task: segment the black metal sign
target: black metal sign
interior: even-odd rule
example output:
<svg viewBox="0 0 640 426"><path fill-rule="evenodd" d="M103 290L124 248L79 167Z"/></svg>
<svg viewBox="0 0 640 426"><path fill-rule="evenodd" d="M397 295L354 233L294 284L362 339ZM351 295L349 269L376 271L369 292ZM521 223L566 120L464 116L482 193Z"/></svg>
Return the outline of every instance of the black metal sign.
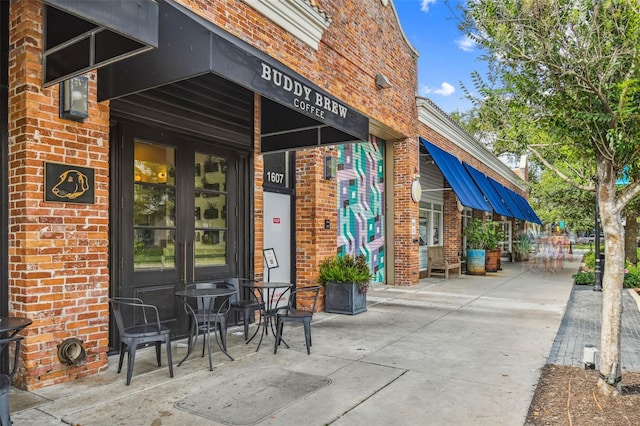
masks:
<svg viewBox="0 0 640 426"><path fill-rule="evenodd" d="M264 184L285 188L289 188L289 177L287 165L287 152L280 152L278 153L266 154L263 156L264 162Z"/></svg>
<svg viewBox="0 0 640 426"><path fill-rule="evenodd" d="M212 71L303 114L362 140L368 140L368 117L334 97L303 77L259 51L250 52L248 48L241 47L239 43L234 43L218 35L212 35L213 54L211 64Z"/></svg>
<svg viewBox="0 0 640 426"><path fill-rule="evenodd" d="M85 204L94 204L95 200L95 174L93 168L80 167L72 165L53 163L45 163L45 201L60 202L67 202Z"/></svg>

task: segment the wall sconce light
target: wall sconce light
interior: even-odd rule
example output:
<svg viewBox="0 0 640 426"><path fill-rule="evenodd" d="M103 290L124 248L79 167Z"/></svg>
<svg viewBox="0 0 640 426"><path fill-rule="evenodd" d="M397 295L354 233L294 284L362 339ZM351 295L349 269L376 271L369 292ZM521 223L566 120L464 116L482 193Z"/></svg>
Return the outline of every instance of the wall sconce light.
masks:
<svg viewBox="0 0 640 426"><path fill-rule="evenodd" d="M377 74L379 75L376 75L376 87L379 89L385 89L390 88L392 87L388 79L385 75L381 74Z"/></svg>
<svg viewBox="0 0 640 426"><path fill-rule="evenodd" d="M76 76L64 81L60 83L60 117L65 119L82 122L89 117L88 110L88 77L84 76Z"/></svg>
<svg viewBox="0 0 640 426"><path fill-rule="evenodd" d="M335 178L337 173L336 170L336 158L332 156L325 156L324 159L324 176L327 180Z"/></svg>

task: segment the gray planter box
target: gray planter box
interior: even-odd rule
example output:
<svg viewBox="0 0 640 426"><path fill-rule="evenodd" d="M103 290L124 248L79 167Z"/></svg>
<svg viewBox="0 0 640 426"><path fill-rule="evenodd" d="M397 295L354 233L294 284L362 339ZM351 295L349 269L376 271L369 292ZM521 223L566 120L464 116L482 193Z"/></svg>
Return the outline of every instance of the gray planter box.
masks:
<svg viewBox="0 0 640 426"><path fill-rule="evenodd" d="M334 313L354 315L366 311L366 293L359 293L359 284L351 283L347 283L327 282L325 286L325 312Z"/></svg>

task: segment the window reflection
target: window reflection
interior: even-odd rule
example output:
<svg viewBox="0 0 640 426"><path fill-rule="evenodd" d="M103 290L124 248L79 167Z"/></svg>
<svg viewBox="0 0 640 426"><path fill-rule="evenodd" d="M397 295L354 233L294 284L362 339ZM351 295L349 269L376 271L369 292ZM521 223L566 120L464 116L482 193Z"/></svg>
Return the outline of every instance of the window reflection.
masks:
<svg viewBox="0 0 640 426"><path fill-rule="evenodd" d="M175 222L176 206L174 149L137 140L134 147L134 206L133 213L134 235L133 241L134 263L134 269L154 269L175 268Z"/></svg>
<svg viewBox="0 0 640 426"><path fill-rule="evenodd" d="M226 159L196 152L195 159L194 203L195 229L195 266L226 265L226 254L227 210L227 164Z"/></svg>

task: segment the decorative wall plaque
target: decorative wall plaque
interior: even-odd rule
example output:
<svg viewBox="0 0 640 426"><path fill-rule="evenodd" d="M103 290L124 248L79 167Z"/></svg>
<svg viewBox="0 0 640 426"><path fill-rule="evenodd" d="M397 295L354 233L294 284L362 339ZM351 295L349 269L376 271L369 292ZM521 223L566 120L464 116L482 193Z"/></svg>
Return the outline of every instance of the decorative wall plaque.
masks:
<svg viewBox="0 0 640 426"><path fill-rule="evenodd" d="M78 203L83 204L94 204L95 200L95 173L93 168L80 167L72 165L53 163L45 163L45 201Z"/></svg>

